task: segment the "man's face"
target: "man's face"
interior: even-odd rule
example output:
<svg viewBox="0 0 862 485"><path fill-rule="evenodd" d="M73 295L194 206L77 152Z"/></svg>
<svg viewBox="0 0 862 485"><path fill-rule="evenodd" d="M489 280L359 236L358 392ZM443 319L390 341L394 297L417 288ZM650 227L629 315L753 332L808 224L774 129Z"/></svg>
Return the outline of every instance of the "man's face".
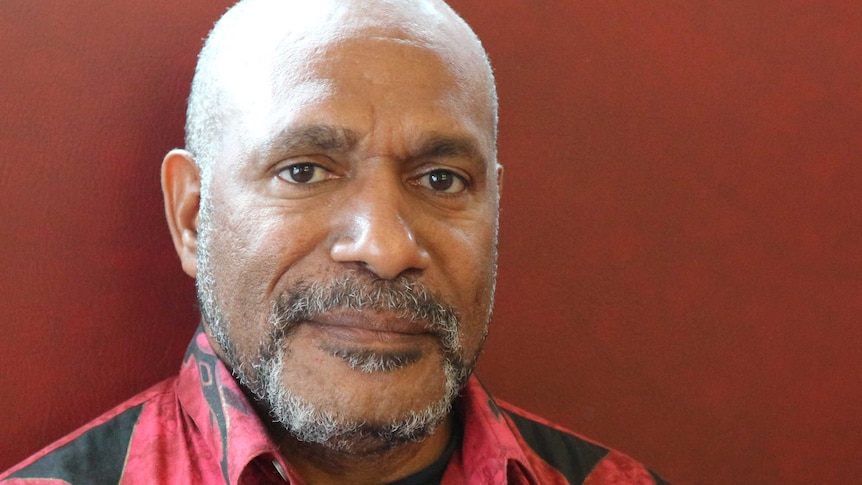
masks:
<svg viewBox="0 0 862 485"><path fill-rule="evenodd" d="M484 87L453 74L449 63L434 52L407 40L381 37L342 40L296 62L296 55L272 69L272 88L241 97L240 114L231 119L202 201L198 270L199 296L209 331L236 374L290 432L301 439L350 448L353 438L371 433L386 439L419 439L441 420L474 364L485 338L493 299L498 188L491 109ZM403 429L399 436L385 436L394 425Z"/></svg>

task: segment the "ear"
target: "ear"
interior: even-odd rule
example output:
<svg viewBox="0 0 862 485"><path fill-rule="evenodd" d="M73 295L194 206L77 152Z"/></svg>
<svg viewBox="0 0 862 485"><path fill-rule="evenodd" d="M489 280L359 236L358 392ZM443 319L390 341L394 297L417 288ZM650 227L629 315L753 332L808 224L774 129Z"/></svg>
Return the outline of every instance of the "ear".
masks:
<svg viewBox="0 0 862 485"><path fill-rule="evenodd" d="M201 179L199 170L191 153L184 150L174 149L167 154L162 164L161 179L167 220L176 251L180 258L183 269L190 277L196 277L197 269L197 254L198 216L200 204Z"/></svg>
<svg viewBox="0 0 862 485"><path fill-rule="evenodd" d="M498 197L502 195L503 183L503 178L504 170L503 165L498 163L496 166L497 183Z"/></svg>

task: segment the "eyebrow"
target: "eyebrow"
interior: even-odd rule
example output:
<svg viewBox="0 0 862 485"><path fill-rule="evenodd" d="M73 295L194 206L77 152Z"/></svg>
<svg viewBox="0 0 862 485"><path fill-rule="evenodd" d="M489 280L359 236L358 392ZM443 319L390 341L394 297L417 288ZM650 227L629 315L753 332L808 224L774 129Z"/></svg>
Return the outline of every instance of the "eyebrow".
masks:
<svg viewBox="0 0 862 485"><path fill-rule="evenodd" d="M474 160L484 165L487 163L476 142L471 138L467 137L446 135L435 133L428 137L419 145L418 149L414 155L415 158L466 158Z"/></svg>
<svg viewBox="0 0 862 485"><path fill-rule="evenodd" d="M314 124L287 128L281 131L275 139L273 145L283 152L293 152L307 150L320 150L346 152L355 148L358 143L359 137L355 131L342 127L324 124ZM466 158L478 162L483 168L488 162L474 139L469 137L439 133L429 133L418 145L415 150L411 150L410 157L414 159L444 158Z"/></svg>
<svg viewBox="0 0 862 485"><path fill-rule="evenodd" d="M358 137L356 133L349 129L328 125L321 125L317 124L295 127L291 127L281 131L275 140L274 146L284 151L291 152L306 149L312 149L332 151L348 151L354 148L357 143Z"/></svg>

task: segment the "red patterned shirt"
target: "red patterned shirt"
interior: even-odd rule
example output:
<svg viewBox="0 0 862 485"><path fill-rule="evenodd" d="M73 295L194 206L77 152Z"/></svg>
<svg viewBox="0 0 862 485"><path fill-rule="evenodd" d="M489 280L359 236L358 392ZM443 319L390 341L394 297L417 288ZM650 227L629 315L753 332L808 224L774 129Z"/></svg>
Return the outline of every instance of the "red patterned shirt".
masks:
<svg viewBox="0 0 862 485"><path fill-rule="evenodd" d="M249 485L274 484L305 484L290 465L290 457L283 457L229 371L214 353L200 327L189 348L178 376L163 382L129 400L0 475L2 485L31 484L224 484ZM463 425L461 446L452 455L442 480L442 484L644 484L665 483L657 476L626 456L585 439L507 404L495 401L473 376L462 393L457 408Z"/></svg>

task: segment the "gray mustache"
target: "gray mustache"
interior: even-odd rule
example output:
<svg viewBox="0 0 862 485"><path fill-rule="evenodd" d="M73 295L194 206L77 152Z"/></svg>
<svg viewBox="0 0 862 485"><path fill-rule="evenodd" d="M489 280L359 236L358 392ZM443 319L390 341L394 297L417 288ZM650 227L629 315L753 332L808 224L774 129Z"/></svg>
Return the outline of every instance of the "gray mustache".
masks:
<svg viewBox="0 0 862 485"><path fill-rule="evenodd" d="M458 312L419 282L403 276L393 280L376 280L356 275L348 275L326 282L299 282L283 294L274 305L272 315L273 328L275 341L283 340L300 323L312 320L319 315L336 310L385 312L408 321L422 324L425 330L437 336L447 352L454 352L460 347L458 333L460 322Z"/></svg>

